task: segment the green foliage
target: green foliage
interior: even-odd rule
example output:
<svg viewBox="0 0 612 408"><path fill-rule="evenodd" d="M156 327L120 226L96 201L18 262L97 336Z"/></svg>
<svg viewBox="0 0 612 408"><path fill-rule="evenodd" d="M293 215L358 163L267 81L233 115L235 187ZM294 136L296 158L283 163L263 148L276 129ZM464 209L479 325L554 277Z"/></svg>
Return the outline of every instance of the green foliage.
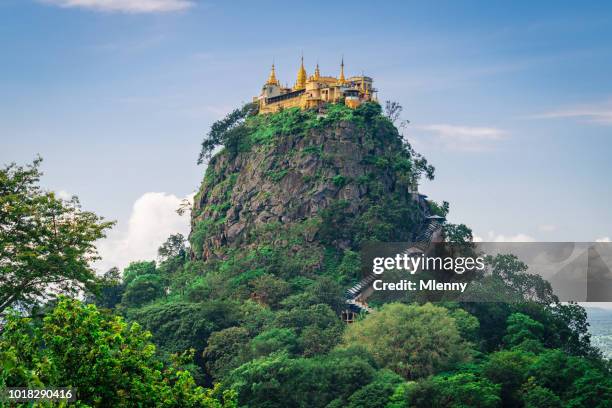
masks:
<svg viewBox="0 0 612 408"><path fill-rule="evenodd" d="M443 231L446 241L452 243L463 243L472 242L473 236L472 232L470 228L463 224L454 224L446 223L443 227ZM436 210L439 212L441 210Z"/></svg>
<svg viewBox="0 0 612 408"><path fill-rule="evenodd" d="M358 252L347 250L343 252L342 260L339 265L335 269L335 274L338 280L344 283L352 282L358 280L360 276L361 266L361 258Z"/></svg>
<svg viewBox="0 0 612 408"><path fill-rule="evenodd" d="M550 311L550 318L544 323L545 327L554 337L555 341L549 341L547 346L551 348L560 348L573 355L586 356L597 359L601 358L601 354L595 347L590 344L590 334L588 329L589 325L586 310L581 306L572 302L564 304L555 304Z"/></svg>
<svg viewBox="0 0 612 408"><path fill-rule="evenodd" d="M382 201L374 198L364 211L356 215L350 212L350 203L345 200L338 200L330 204L320 212L322 223L318 236L321 241L326 244L336 244L343 241L352 243L357 248L363 243L370 241L386 242L401 241L410 241L418 223L415 209L412 203L391 195Z"/></svg>
<svg viewBox="0 0 612 408"><path fill-rule="evenodd" d="M527 379L527 369L534 359L534 355L518 350L511 351L501 351L490 355L487 362L483 365L483 373L490 381L501 385L501 393L502 399L507 406L518 406L520 399L518 392L521 386Z"/></svg>
<svg viewBox="0 0 612 408"><path fill-rule="evenodd" d="M101 308L113 309L120 303L125 289L124 285L121 281L121 274L118 268L114 267L105 272L99 284L99 289L97 294L89 293L86 294L86 300L88 303L92 303Z"/></svg>
<svg viewBox="0 0 612 408"><path fill-rule="evenodd" d="M138 309L129 310L128 316L154 334L153 340L157 343L164 352L173 353L193 348L198 356L204 348L208 338L213 332L233 326L239 321L240 313L236 304L226 301L217 301L198 304L183 302L173 302L154 304Z"/></svg>
<svg viewBox="0 0 612 408"><path fill-rule="evenodd" d="M229 373L232 369L236 368L248 360L247 355L248 344L250 339L248 330L243 327L231 327L212 333L203 352L203 357L206 362L206 368L215 380L223 377Z"/></svg>
<svg viewBox="0 0 612 408"><path fill-rule="evenodd" d="M455 308L449 311L450 316L454 319L455 323L460 334L463 339L473 342L478 342L478 332L480 328L480 323L477 318L465 310L460 308Z"/></svg>
<svg viewBox="0 0 612 408"><path fill-rule="evenodd" d="M285 353L277 353L265 358L253 360L234 370L227 379L228 383L239 394L239 404L253 408L264 407L268 408L301 407L307 408L318 407L324 407L333 401L344 402L355 391L372 380L375 371L370 362L355 353L332 353L326 356L310 358L291 358Z"/></svg>
<svg viewBox="0 0 612 408"><path fill-rule="evenodd" d="M136 278L140 276L147 275L155 275L157 274L155 261L138 261L134 262L131 262L128 267L125 268L123 272L123 280L124 284L128 285Z"/></svg>
<svg viewBox="0 0 612 408"><path fill-rule="evenodd" d="M202 256L202 251L203 245L210 232L213 225L213 221L209 219L197 221L193 230L190 238L191 242L191 247L197 256L200 257Z"/></svg>
<svg viewBox="0 0 612 408"><path fill-rule="evenodd" d="M162 278L156 274L145 274L134 277L127 285L121 301L122 306L129 308L134 307L138 307L162 297L165 295L165 287Z"/></svg>
<svg viewBox="0 0 612 408"><path fill-rule="evenodd" d="M396 374L388 370L379 370L375 375L373 381L358 390L351 395L348 400L347 408L385 408L398 385L404 384L404 380Z"/></svg>
<svg viewBox="0 0 612 408"><path fill-rule="evenodd" d="M562 402L560 398L550 390L541 386L536 385L529 381L521 390L521 397L525 408L562 408Z"/></svg>
<svg viewBox="0 0 612 408"><path fill-rule="evenodd" d="M521 261L513 254L507 254L505 255L498 255L494 257L487 257L487 263L490 267L491 272L494 278L502 280L505 285L515 292L519 294L527 301L532 301L546 305L557 304L558 300L554 294L550 283L538 275L526 273L527 269L527 265Z"/></svg>
<svg viewBox="0 0 612 408"><path fill-rule="evenodd" d="M0 347L3 362L0 380L0 386L39 387L67 387L78 388L78 400L86 406L104 406L123 407L146 406L183 407L235 407L233 394L227 391L222 397L219 388L209 389L198 388L189 373L172 367L164 367L155 356L155 347L149 341L150 334L142 330L138 324L127 325L121 318L102 313L93 305L83 305L77 301L63 298L48 316L43 319L42 325L35 324L32 320L10 315L0 336Z"/></svg>
<svg viewBox="0 0 612 408"><path fill-rule="evenodd" d="M446 201L444 201L441 205L432 200L428 200L427 203L429 207L430 211L432 215L436 215L444 217L446 217L448 213L450 208L450 204Z"/></svg>
<svg viewBox="0 0 612 408"><path fill-rule="evenodd" d="M604 408L609 406L610 401L612 401L612 379L609 372L603 372L600 370L592 369L585 372L583 376L575 381L572 385L571 393L571 397L566 405L571 408L585 408L589 407L600 408Z"/></svg>
<svg viewBox="0 0 612 408"><path fill-rule="evenodd" d="M268 177L274 182L278 182L284 178L288 172L288 170L287 169L282 169L284 170L271 171L268 173Z"/></svg>
<svg viewBox="0 0 612 408"><path fill-rule="evenodd" d="M279 311L276 316L273 327L285 328L294 330L298 337L298 348L295 352L310 356L324 353L330 350L339 343L343 328L343 324L336 313L328 306L324 304L317 304L306 308L298 307L288 310Z"/></svg>
<svg viewBox="0 0 612 408"><path fill-rule="evenodd" d="M340 188L347 184L348 183L348 179L344 176L340 175L335 175L337 176L332 177L332 182L336 187Z"/></svg>
<svg viewBox="0 0 612 408"><path fill-rule="evenodd" d="M83 211L76 196L68 200L59 199L54 193L42 190L38 184L42 174L39 168L42 159L38 158L30 165L23 167L13 163L0 169L0 315L9 307L25 308L39 301L53 297L57 293L75 294L82 290L96 292L99 281L89 264L98 258L94 243L105 236L105 231L114 225L91 212Z"/></svg>
<svg viewBox="0 0 612 408"><path fill-rule="evenodd" d="M173 258L177 258L181 260L187 255L186 240L182 234L178 233L172 235L159 247L158 251L158 255L162 263L167 261Z"/></svg>
<svg viewBox="0 0 612 408"><path fill-rule="evenodd" d="M510 347L517 346L526 341L532 340L541 341L544 333L544 326L540 323L521 313L513 313L508 317L507 324L507 334L504 338L504 342Z"/></svg>
<svg viewBox="0 0 612 408"><path fill-rule="evenodd" d="M248 123L251 132L250 139L253 144L260 144L271 143L276 136L302 134L316 123L316 114L312 111L304 111L297 108L286 109L274 114L254 116Z"/></svg>
<svg viewBox="0 0 612 408"><path fill-rule="evenodd" d="M323 150L321 146L307 146L300 151L303 156L308 155L313 155L319 157L323 154Z"/></svg>
<svg viewBox="0 0 612 408"><path fill-rule="evenodd" d="M255 113L257 106L254 104L245 104L242 108L236 109L230 113L224 118L214 123L202 143L201 151L198 160L198 164L202 164L206 160L210 158L215 148L223 144L231 152L236 153L241 139L244 134L244 128L242 125L246 117Z"/></svg>
<svg viewBox="0 0 612 408"><path fill-rule="evenodd" d="M284 351L291 353L295 351L297 347L297 337L295 333L292 329L282 328L272 328L261 333L250 341L251 354L254 358L263 357L275 352Z"/></svg>
<svg viewBox="0 0 612 408"><path fill-rule="evenodd" d="M391 303L385 305L375 313L367 315L364 319L350 325L344 333L344 345L361 345L374 357L378 364L394 371L407 379L421 378L453 367L457 364L469 360L468 345L460 336L455 321L449 314L447 309L429 304L421 306Z"/></svg>
<svg viewBox="0 0 612 408"><path fill-rule="evenodd" d="M460 373L456 374L436 376L418 383L411 384L407 387L400 387L397 394L393 396L394 408L414 407L425 408L456 408L465 407L496 408L500 406L500 386L493 383L487 379L479 377L472 373Z"/></svg>
<svg viewBox="0 0 612 408"><path fill-rule="evenodd" d="M252 293L260 302L274 308L278 306L281 301L289 294L290 288L286 281L269 274L264 274L257 277L251 282Z"/></svg>

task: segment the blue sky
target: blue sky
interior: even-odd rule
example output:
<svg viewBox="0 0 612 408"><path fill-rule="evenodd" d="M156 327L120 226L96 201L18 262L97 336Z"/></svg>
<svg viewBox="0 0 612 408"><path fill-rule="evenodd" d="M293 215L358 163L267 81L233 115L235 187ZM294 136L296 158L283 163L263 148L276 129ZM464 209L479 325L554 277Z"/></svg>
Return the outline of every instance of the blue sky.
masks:
<svg viewBox="0 0 612 408"><path fill-rule="evenodd" d="M187 222L166 214L176 203L197 189L205 168L195 164L201 140L212 122L258 93L274 58L280 81L293 84L302 50L309 73L318 61L324 74L337 74L340 57L344 55L347 73L372 75L381 100L396 100L404 106L403 118L411 120L405 136L437 167L437 179L420 187L430 198L451 202L451 222L465 222L484 240L590 241L612 237L611 187L612 117L612 5L606 2L478 2L474 1L400 2L212 2L179 0L0 0L0 163L29 161L39 152L44 158L45 186L80 196L85 207L120 222L104 251L109 263L123 264L128 256L145 257L159 244L157 235L177 228L185 230ZM131 241L148 239L144 247Z"/></svg>

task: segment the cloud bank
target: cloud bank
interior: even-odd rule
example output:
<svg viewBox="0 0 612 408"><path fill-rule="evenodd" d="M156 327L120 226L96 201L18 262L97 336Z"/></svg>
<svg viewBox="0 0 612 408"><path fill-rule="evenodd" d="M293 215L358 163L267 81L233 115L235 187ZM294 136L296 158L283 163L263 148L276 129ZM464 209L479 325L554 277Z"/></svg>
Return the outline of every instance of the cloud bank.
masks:
<svg viewBox="0 0 612 408"><path fill-rule="evenodd" d="M529 118L536 119L575 119L591 123L594 123L602 125L612 125L612 102L606 102L608 103L595 104L578 106L565 109L560 109L533 115Z"/></svg>
<svg viewBox="0 0 612 408"><path fill-rule="evenodd" d="M121 269L125 267L132 261L156 259L158 247L172 234L181 233L187 237L190 228L189 215L179 216L176 211L184 199L171 194L156 192L148 192L137 199L133 206L127 225L118 224L116 228L110 233L106 239L100 241L97 246L102 260L96 263L95 267L98 271L103 272L115 266ZM192 195L184 198L191 200Z"/></svg>
<svg viewBox="0 0 612 408"><path fill-rule="evenodd" d="M515 235L510 235L498 234L493 231L489 231L485 237L474 235L473 238L473 242L536 242L535 238L523 233L519 233Z"/></svg>
<svg viewBox="0 0 612 408"><path fill-rule="evenodd" d="M413 127L417 132L417 136L422 142L445 148L451 150L479 152L491 150L495 143L503 139L507 136L507 132L501 129L490 127L481 127L459 126L447 124L432 124Z"/></svg>
<svg viewBox="0 0 612 408"><path fill-rule="evenodd" d="M153 13L178 11L187 9L195 5L194 1L190 0L38 0L44 3L65 8L78 8L89 9L97 11L135 13Z"/></svg>

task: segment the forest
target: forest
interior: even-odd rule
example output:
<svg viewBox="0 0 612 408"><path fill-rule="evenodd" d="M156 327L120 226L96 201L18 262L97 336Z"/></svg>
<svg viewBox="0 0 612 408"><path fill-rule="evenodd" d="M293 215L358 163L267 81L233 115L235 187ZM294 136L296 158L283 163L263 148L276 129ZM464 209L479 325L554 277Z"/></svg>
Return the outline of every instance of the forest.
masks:
<svg viewBox="0 0 612 408"><path fill-rule="evenodd" d="M367 408L450 407L603 408L612 406L612 365L590 341L586 310L577 304L559 302L549 285L511 253L487 258L475 291L500 297L500 302L463 302L405 297L389 302L372 299L371 310L349 325L339 317L346 308L345 290L361 278L360 248L367 242L407 242L417 234L426 214L448 215L449 203L428 202L425 209L413 200L420 179L434 180L435 168L414 150L393 121L396 116L376 103L367 103L354 110L338 104L319 111L284 110L271 115L257 115L253 104L237 109L213 125L203 140L199 161L207 165L191 211L191 236L172 235L159 247L157 259L135 260L123 270L113 268L99 275L92 266L98 257L95 245L114 224L82 208L76 196L67 201L40 187L40 158L27 165L9 164L0 170L0 387L72 387L78 390L78 407L288 407ZM443 231L448 242L468 243L473 239L469 226L446 223Z"/></svg>

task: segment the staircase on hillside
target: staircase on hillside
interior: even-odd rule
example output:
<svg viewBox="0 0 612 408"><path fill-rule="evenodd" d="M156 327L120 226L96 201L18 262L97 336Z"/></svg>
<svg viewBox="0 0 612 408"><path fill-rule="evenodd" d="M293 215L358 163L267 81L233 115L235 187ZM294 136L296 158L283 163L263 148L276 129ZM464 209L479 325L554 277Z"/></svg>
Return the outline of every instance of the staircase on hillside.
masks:
<svg viewBox="0 0 612 408"><path fill-rule="evenodd" d="M377 275L371 272L360 281L345 292L347 308L342 314L343 321L351 324L360 313L369 312L373 309L368 307L366 300L363 295L365 290L369 288L376 279ZM441 232L445 218L437 215L430 215L426 217L424 225L419 234L414 237L413 244L403 252L412 256L421 254L427 250L436 234Z"/></svg>

